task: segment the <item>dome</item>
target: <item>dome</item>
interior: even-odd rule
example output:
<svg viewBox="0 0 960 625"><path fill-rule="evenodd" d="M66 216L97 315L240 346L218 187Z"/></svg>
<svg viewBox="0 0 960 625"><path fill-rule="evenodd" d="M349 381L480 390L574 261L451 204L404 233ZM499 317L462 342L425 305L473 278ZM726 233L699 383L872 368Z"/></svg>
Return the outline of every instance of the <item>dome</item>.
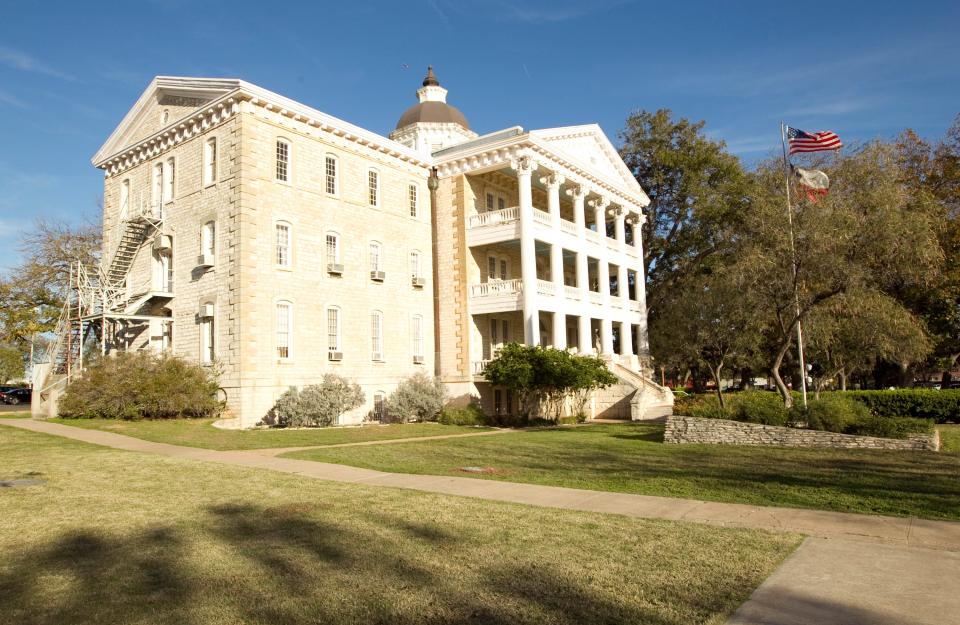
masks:
<svg viewBox="0 0 960 625"><path fill-rule="evenodd" d="M396 125L397 130L416 123L452 123L457 124L470 131L469 123L463 114L456 108L446 103L446 89L442 88L431 66L429 66L421 88L417 93L419 102L408 109L403 113Z"/></svg>
<svg viewBox="0 0 960 625"><path fill-rule="evenodd" d="M397 129L420 122L431 123L455 123L469 130L470 126L463 113L456 108L444 102L434 101L426 101L415 104L403 113L396 125Z"/></svg>

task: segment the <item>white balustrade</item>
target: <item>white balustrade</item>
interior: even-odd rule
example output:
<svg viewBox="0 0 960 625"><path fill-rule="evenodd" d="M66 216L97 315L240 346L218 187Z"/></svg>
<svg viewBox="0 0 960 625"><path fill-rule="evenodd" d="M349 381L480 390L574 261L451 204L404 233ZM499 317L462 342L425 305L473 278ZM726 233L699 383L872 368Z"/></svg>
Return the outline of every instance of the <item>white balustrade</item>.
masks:
<svg viewBox="0 0 960 625"><path fill-rule="evenodd" d="M587 241L599 242L599 236L597 232L589 229L585 229Z"/></svg>
<svg viewBox="0 0 960 625"><path fill-rule="evenodd" d="M575 223L565 220L561 219L560 223L562 231L568 234L575 236L579 236L579 229Z"/></svg>
<svg viewBox="0 0 960 625"><path fill-rule="evenodd" d="M577 287L565 285L564 289L566 298L578 301L581 299L581 290Z"/></svg>
<svg viewBox="0 0 960 625"><path fill-rule="evenodd" d="M589 295L589 299L591 304L598 305L602 305L603 301L601 294L590 290Z"/></svg>
<svg viewBox="0 0 960 625"><path fill-rule="evenodd" d="M610 300L610 306L613 308L622 309L622 299L617 296L612 296Z"/></svg>
<svg viewBox="0 0 960 625"><path fill-rule="evenodd" d="M511 207L503 209L481 213L469 216L468 227L470 228L487 226L508 224L519 220L519 207Z"/></svg>
<svg viewBox="0 0 960 625"><path fill-rule="evenodd" d="M615 239L609 237L605 237L606 239L606 245L608 249L615 251L620 251L620 243Z"/></svg>
<svg viewBox="0 0 960 625"><path fill-rule="evenodd" d="M536 223L547 226L552 226L552 219L549 213L535 208L533 210L533 216Z"/></svg>
<svg viewBox="0 0 960 625"><path fill-rule="evenodd" d="M630 310L636 312L640 312L640 302L631 300L630 303Z"/></svg>
<svg viewBox="0 0 960 625"><path fill-rule="evenodd" d="M552 296L556 293L555 289L555 285L553 282L537 279L537 293L540 295L545 295Z"/></svg>
<svg viewBox="0 0 960 625"><path fill-rule="evenodd" d="M478 361L472 361L471 364L472 375L483 375L484 371L487 366L491 361L489 360L482 360Z"/></svg>
<svg viewBox="0 0 960 625"><path fill-rule="evenodd" d="M512 280L494 280L484 283L471 285L470 294L473 297L483 297L503 295L520 295L523 291L522 279L514 279Z"/></svg>

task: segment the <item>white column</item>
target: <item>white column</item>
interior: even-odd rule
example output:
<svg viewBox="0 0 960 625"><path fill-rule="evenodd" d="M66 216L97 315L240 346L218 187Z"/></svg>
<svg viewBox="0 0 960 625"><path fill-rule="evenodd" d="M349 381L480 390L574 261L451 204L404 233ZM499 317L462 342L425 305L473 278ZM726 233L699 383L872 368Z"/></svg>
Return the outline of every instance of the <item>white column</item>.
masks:
<svg viewBox="0 0 960 625"><path fill-rule="evenodd" d="M618 274L619 296L621 299L622 308L625 312L623 319L629 319L629 310L628 270L626 253L625 222L626 212L620 207L615 216L615 232L620 254L620 258L618 264Z"/></svg>
<svg viewBox="0 0 960 625"><path fill-rule="evenodd" d="M633 223L633 233L634 245L637 249L637 259L635 268L636 276L636 293L640 309L638 316L638 355L644 358L649 358L649 344L647 324L647 315L645 285L645 265L642 240L642 226L647 218L642 214L638 214Z"/></svg>
<svg viewBox="0 0 960 625"><path fill-rule="evenodd" d="M560 186L565 181L563 177L554 173L541 179L541 182L545 184L548 194L548 211L551 217L551 221L554 229L559 230L561 217L560 212Z"/></svg>
<svg viewBox="0 0 960 625"><path fill-rule="evenodd" d="M553 243L550 248L551 276L555 291L554 298L553 332L552 345L558 349L566 349L566 325L565 321L566 299L563 268L563 247L557 243Z"/></svg>
<svg viewBox="0 0 960 625"><path fill-rule="evenodd" d="M590 353L593 349L591 331L591 307L589 295L588 255L586 251L586 237L584 203L587 189L579 185L567 191L572 197L574 208L574 220L577 227L579 246L576 257L576 266L577 286L580 290L581 301L580 314L578 318L578 337L579 349L581 353Z"/></svg>
<svg viewBox="0 0 960 625"><path fill-rule="evenodd" d="M594 216L600 243L598 255L598 274L601 298L603 305L603 313L601 319L601 351L604 355L613 353L612 340L612 321L610 315L609 269L606 250L606 231L605 227L606 209L609 201L605 198L593 201Z"/></svg>
<svg viewBox="0 0 960 625"><path fill-rule="evenodd" d="M536 168L536 163L529 157L525 156L512 163L513 169L517 172L519 195L520 246L521 250L521 275L523 286L523 312L524 342L528 345L538 345L540 337L539 328L539 310L538 301L533 212L531 174Z"/></svg>

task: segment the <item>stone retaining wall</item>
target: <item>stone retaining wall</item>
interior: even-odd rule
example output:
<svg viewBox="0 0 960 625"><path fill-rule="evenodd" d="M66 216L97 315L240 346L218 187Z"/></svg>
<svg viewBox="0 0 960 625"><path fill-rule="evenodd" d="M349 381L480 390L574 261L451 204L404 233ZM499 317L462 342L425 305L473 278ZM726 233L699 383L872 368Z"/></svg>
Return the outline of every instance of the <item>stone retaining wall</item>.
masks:
<svg viewBox="0 0 960 625"><path fill-rule="evenodd" d="M939 432L935 430L933 434L917 434L905 439L896 439L840 434L831 432L764 425L727 420L699 418L682 416L670 416L667 420L664 438L664 443L687 444L726 444L789 447L865 449L917 450L939 451L940 445Z"/></svg>

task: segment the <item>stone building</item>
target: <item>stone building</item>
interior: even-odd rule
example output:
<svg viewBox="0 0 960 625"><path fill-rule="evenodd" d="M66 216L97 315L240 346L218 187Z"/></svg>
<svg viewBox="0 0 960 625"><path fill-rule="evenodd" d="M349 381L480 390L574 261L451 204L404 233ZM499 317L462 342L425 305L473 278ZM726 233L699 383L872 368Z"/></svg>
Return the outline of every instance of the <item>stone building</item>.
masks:
<svg viewBox="0 0 960 625"><path fill-rule="evenodd" d="M519 127L477 136L461 112L445 102L447 93L430 68L417 94L418 102L403 113L389 139L242 80L156 77L92 160L105 173L103 265L96 276L81 276L88 292L83 317L104 330L96 333L104 350L150 348L170 351L220 368L223 392L236 426L260 423L281 392L333 372L358 381L368 404L342 418L342 424L382 418L382 400L400 380L419 371L440 375L457 401L479 396L488 412L513 410L512 399L483 382L483 366L504 342L517 341L601 353L623 383L594 399L593 413L641 418L668 413L671 396L648 380L648 354L640 225L648 199L598 125L526 131ZM83 321L79 328L63 327L62 333L85 336ZM64 357L53 353L53 370Z"/></svg>

